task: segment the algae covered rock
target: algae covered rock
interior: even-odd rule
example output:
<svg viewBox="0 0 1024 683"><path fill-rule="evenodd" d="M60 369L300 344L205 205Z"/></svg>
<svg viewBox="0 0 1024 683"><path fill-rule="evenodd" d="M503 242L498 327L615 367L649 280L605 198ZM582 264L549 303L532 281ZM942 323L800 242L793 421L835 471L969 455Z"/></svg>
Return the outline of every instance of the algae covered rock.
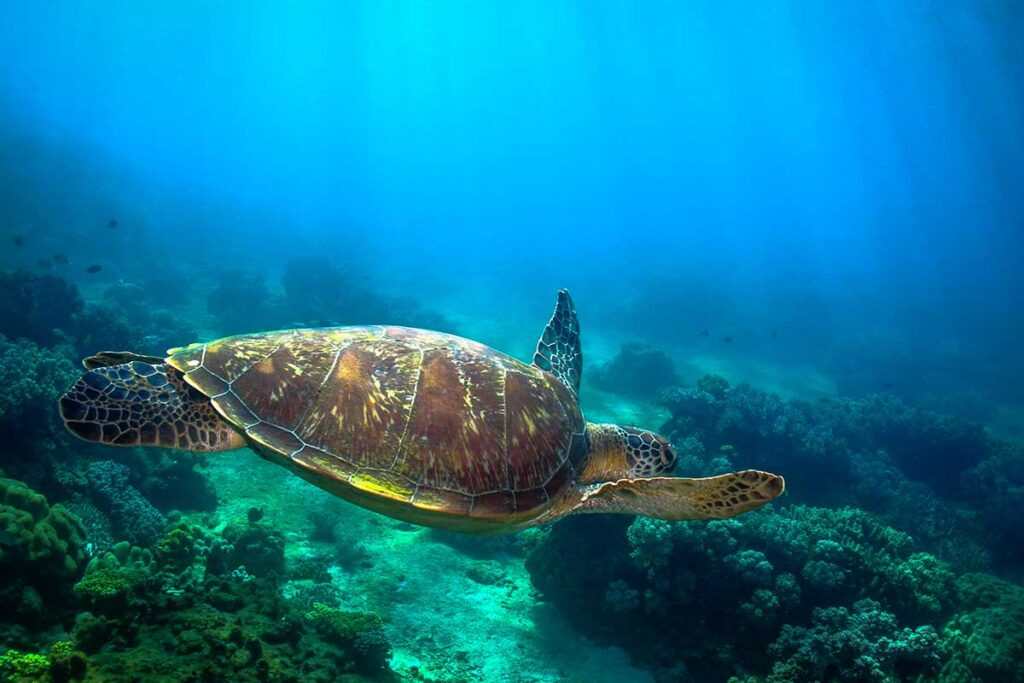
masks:
<svg viewBox="0 0 1024 683"><path fill-rule="evenodd" d="M314 603L313 607L305 615L305 619L312 624L317 633L324 641L337 647L355 663L357 669L367 673L385 669L390 652L390 646L384 632L383 623L378 615L369 613L344 611L321 603Z"/></svg>
<svg viewBox="0 0 1024 683"><path fill-rule="evenodd" d="M246 574L259 577L267 576L272 573L279 577L283 576L285 567L284 548L285 543L283 535L267 523L259 522L244 524L230 524L222 531L222 537L225 543L216 547L212 562L222 567L221 571L231 572L243 567Z"/></svg>

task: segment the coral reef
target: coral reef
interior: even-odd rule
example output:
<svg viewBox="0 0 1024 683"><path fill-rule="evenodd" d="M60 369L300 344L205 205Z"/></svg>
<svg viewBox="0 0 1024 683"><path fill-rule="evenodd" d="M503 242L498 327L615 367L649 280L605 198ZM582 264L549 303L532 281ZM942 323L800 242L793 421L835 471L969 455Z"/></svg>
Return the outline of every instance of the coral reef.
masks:
<svg viewBox="0 0 1024 683"><path fill-rule="evenodd" d="M577 517L517 536L479 539L358 515L331 498L309 506L303 496L232 487L244 470L225 459L157 450L103 450L68 440L53 422L53 400L76 377L78 357L106 348L153 352L197 338L182 310L155 309L150 279L84 288L103 300L84 302L75 287L55 276L0 271L0 433L5 439L0 466L23 481L0 480L0 679L45 681L226 680L248 681L389 680L391 665L411 679L486 680L501 647L458 644L465 635L444 630L467 614L503 615L502 622L468 629L483 643L507 636L513 647L562 648L542 641L577 630L600 645L616 646L660 680L834 681L935 680L947 683L1024 680L1024 588L978 570L1011 570L1024 559L1024 531L1011 512L1024 505L1024 448L991 436L975 424L907 404L889 395L793 401L712 375L681 387L671 357L650 345L630 344L590 375L592 385L649 404L656 394L673 416L662 429L676 444L680 475L705 476L753 466L786 474L794 498L734 520L684 524L624 517ZM228 333L287 326L388 321L450 330L451 324L413 301L375 292L358 270L319 259L287 264L280 285L252 272L222 272L206 300L211 317L194 323ZM536 607L523 566L548 607ZM220 510L212 475L224 493ZM429 614L434 629L418 630Z"/></svg>
<svg viewBox="0 0 1024 683"><path fill-rule="evenodd" d="M165 513L175 510L215 511L217 505L217 495L212 483L195 468L207 465L207 457L200 453L178 452L151 449L143 451L135 469L140 472L141 480L138 489L156 508Z"/></svg>
<svg viewBox="0 0 1024 683"><path fill-rule="evenodd" d="M962 570L986 568L993 557L1002 561L1012 560L1016 551L1008 541L1020 532L998 522L986 525L986 507L995 497L1004 508L1024 481L1021 448L992 438L976 425L909 406L889 395L874 395L859 399L828 399L812 403L786 400L746 385L731 387L721 377L707 376L691 388L675 388L663 393L660 400L674 415L661 429L681 446L679 471L712 474L727 466L736 469L751 467L784 472L791 487L804 491L804 499L816 504L858 506L881 514L886 522L910 532L925 548Z"/></svg>
<svg viewBox="0 0 1024 683"><path fill-rule="evenodd" d="M24 270L0 271L0 335L24 338L44 346L53 345L64 340L66 334L76 328L75 317L83 310L84 303L75 286L56 276L49 274L37 274Z"/></svg>
<svg viewBox="0 0 1024 683"><path fill-rule="evenodd" d="M674 362L665 352L647 344L632 343L623 345L615 356L608 362L592 371L588 380L592 386L621 394L646 399L653 399L660 392L677 384L678 378Z"/></svg>
<svg viewBox="0 0 1024 683"><path fill-rule="evenodd" d="M836 680L857 683L873 681L883 682L897 678L903 680L936 673L941 665L939 638L934 628L929 625L912 628L900 628L895 617L873 600L866 599L857 602L849 609L842 607L818 608L814 610L811 627L784 626L778 638L769 648L769 653L777 659L767 683L810 682L825 680Z"/></svg>
<svg viewBox="0 0 1024 683"><path fill-rule="evenodd" d="M9 645L32 642L30 631L42 630L62 620L66 616L72 584L85 567L86 553L86 534L78 519L60 505L50 505L45 497L17 481L0 478L0 609L11 621L3 625L4 642Z"/></svg>
<svg viewBox="0 0 1024 683"><path fill-rule="evenodd" d="M109 516L116 536L141 545L149 545L161 535L167 520L130 482L130 471L127 466L108 460L91 463L87 469L88 481L98 507Z"/></svg>
<svg viewBox="0 0 1024 683"><path fill-rule="evenodd" d="M889 680L895 677L933 676L950 663L948 646L973 623L982 629L986 619L1006 619L1005 607L987 605L985 617L953 616L970 604L964 576L959 579L946 563L923 551L909 534L888 527L863 510L792 506L753 512L741 518L703 523L672 523L640 517L625 526L620 519L570 519L537 535L525 563L540 594L554 602L576 627L602 642L619 645L652 668L667 672L680 661L699 681L723 673L770 676L769 681ZM1008 591L974 589L974 594L1007 595Z"/></svg>
<svg viewBox="0 0 1024 683"><path fill-rule="evenodd" d="M78 378L79 373L68 359L67 348L47 349L26 340L9 340L0 334L0 422L17 420L21 426L49 424L48 418L59 395Z"/></svg>
<svg viewBox="0 0 1024 683"><path fill-rule="evenodd" d="M285 543L282 535L268 524L250 521L246 524L230 524L223 530L222 535L226 544L219 546L216 561L229 570L236 570L241 568L250 575L264 577L272 574L279 577L283 576L285 567L284 548Z"/></svg>
<svg viewBox="0 0 1024 683"><path fill-rule="evenodd" d="M388 661L389 645L377 615L341 611L318 600L304 606L285 599L278 589L277 575L269 570L259 576L233 564L235 560L262 558L281 558L281 537L254 523L215 536L194 525L180 524L168 531L155 545L153 552L123 543L90 564L85 576L75 587L86 611L79 613L72 635L75 647L88 654L88 680L129 681L145 678L184 680L289 681L389 680ZM284 569L275 559L273 570Z"/></svg>
<svg viewBox="0 0 1024 683"><path fill-rule="evenodd" d="M961 576L956 583L960 611L947 622L941 633L942 645L951 655L942 670L940 681L952 683L959 681L1024 681L1024 588L995 578L989 575L973 573Z"/></svg>
<svg viewBox="0 0 1024 683"><path fill-rule="evenodd" d="M76 316L75 346L80 356L85 357L103 350L132 350L138 352L146 352L143 331L130 322L119 308L105 304L101 305L89 305Z"/></svg>

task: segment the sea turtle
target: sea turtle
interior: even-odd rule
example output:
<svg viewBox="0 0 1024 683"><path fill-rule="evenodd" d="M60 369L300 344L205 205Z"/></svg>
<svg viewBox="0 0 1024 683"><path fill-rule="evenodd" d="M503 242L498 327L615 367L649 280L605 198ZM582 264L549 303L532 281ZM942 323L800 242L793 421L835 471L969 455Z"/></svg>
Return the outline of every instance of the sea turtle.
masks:
<svg viewBox="0 0 1024 683"><path fill-rule="evenodd" d="M645 515L668 520L726 518L760 506L783 492L783 478L754 469L702 479L669 477L677 457L667 440L645 429L585 422L577 401L582 365L577 316L568 292L563 289L530 365L474 341L447 334L398 326L364 326L289 330L239 336L169 350L166 359L125 352L104 352L82 361L88 371L60 400L60 412L68 430L85 440L123 446L155 446L213 453L247 447L340 497L386 515L419 524L482 534L518 530L576 513L613 512Z"/></svg>

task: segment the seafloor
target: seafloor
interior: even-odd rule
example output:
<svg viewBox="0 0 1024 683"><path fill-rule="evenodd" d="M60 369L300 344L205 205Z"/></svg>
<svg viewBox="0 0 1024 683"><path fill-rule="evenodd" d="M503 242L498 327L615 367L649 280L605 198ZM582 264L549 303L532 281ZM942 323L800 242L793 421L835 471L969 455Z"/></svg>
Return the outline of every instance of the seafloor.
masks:
<svg viewBox="0 0 1024 683"><path fill-rule="evenodd" d="M701 476L754 466L786 475L788 495L763 510L728 521L681 523L606 516L575 518L517 535L479 539L400 523L345 504L245 450L210 456L89 446L65 434L55 413L55 398L78 376L77 359L101 349L136 349L145 353L222 334L300 324L347 322L343 313L319 314L308 302L325 299L321 285L285 279L282 290L237 273L177 299L160 299L157 288L115 282L81 290L56 276L20 270L0 272L0 644L0 677L14 681L728 681L1024 681L1024 590L1019 586L1024 534L1016 514L1024 501L1024 450L961 417L918 408L890 394L834 397L824 377L763 368L759 376L786 397L740 382L735 367L600 336L585 337L588 360L582 400L589 419L655 427L678 445L681 475ZM364 292L350 295L359 315L508 341L508 350L524 358L543 324L447 317L410 301ZM243 296L258 303L242 310L224 304ZM712 373L686 378L697 365Z"/></svg>

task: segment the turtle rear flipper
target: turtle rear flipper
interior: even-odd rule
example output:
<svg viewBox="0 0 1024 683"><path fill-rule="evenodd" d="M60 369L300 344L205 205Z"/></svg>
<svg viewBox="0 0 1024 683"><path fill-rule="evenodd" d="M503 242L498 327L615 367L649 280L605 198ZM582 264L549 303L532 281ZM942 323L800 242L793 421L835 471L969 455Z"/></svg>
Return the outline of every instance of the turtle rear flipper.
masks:
<svg viewBox="0 0 1024 683"><path fill-rule="evenodd" d="M83 440L121 446L159 446L194 451L213 452L236 449L244 445L244 440L215 410L208 398L188 385L179 371L164 364L134 360L130 362L114 365L95 364L59 401L61 416L70 431Z"/></svg>
<svg viewBox="0 0 1024 683"><path fill-rule="evenodd" d="M555 310L539 341L533 361L534 365L552 374L576 396L578 394L582 370L582 356L580 343L578 318L571 297L566 289L559 290Z"/></svg>
<svg viewBox="0 0 1024 683"><path fill-rule="evenodd" d="M637 479L622 479L588 487L583 492L580 501L571 509L571 513L620 513L640 515L666 520L722 519L755 509L774 499L784 491L784 481L781 476L756 470L746 470L707 478L658 477Z"/></svg>

